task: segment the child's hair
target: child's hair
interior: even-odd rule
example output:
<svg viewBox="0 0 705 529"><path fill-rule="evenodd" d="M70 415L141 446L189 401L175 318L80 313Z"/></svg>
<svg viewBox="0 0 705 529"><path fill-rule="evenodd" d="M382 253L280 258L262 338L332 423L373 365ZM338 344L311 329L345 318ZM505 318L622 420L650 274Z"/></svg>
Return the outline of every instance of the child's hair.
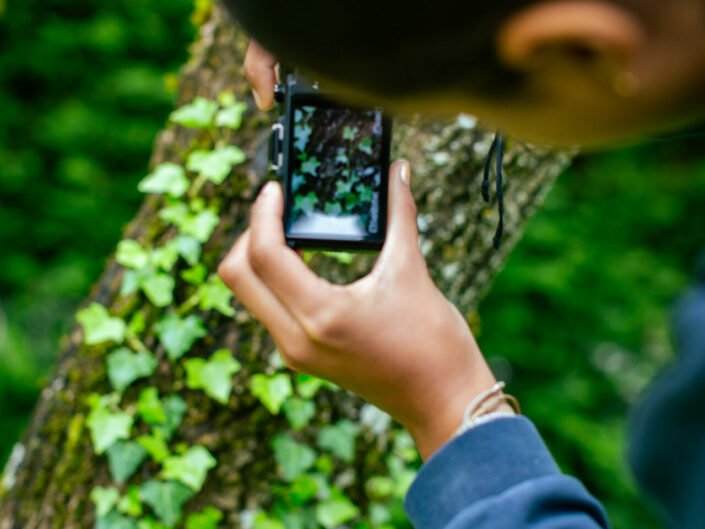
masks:
<svg viewBox="0 0 705 529"><path fill-rule="evenodd" d="M224 0L225 5L251 34L281 60L290 62L371 94L383 94L387 97L428 93L439 89L465 91L496 96L516 89L521 80L521 75L502 66L496 57L494 39L500 23L511 13L533 0L435 0L431 2L414 2L390 0Z"/></svg>

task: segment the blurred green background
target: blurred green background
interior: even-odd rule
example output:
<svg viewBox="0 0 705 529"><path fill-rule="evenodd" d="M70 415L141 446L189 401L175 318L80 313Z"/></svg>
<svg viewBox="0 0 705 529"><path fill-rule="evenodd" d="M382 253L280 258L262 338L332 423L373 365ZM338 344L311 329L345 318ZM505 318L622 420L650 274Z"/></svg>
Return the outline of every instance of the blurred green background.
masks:
<svg viewBox="0 0 705 529"><path fill-rule="evenodd" d="M25 0L4 5L0 0L0 431L0 467L23 429L59 347L60 336L71 327L75 308L86 295L141 200L135 184L145 174L153 140L174 103L174 73L185 60L194 29L189 17L194 0ZM500 377L507 381L543 434L563 469L580 477L606 505L615 528L659 528L651 508L639 498L624 462L627 412L651 377L673 357L668 331L668 306L688 281L691 267L701 247L696 227L705 225L705 158L695 140L680 139L583 157L560 179L481 306L475 327L482 347Z"/></svg>

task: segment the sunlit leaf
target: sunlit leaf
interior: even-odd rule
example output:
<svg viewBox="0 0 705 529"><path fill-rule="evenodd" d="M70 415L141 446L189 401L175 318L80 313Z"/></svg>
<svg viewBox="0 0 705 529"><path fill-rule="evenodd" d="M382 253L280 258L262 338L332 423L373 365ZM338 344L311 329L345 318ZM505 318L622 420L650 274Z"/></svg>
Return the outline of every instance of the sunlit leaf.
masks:
<svg viewBox="0 0 705 529"><path fill-rule="evenodd" d="M144 193L154 193L161 194L166 193L175 198L179 198L185 194L190 185L189 181L182 166L172 163L167 162L160 165L139 183L138 190Z"/></svg>
<svg viewBox="0 0 705 529"><path fill-rule="evenodd" d="M256 374L251 377L251 391L273 415L278 414L284 401L294 393L289 375L284 373L270 375L260 374Z"/></svg>
<svg viewBox="0 0 705 529"><path fill-rule="evenodd" d="M139 498L139 488L135 486L131 486L127 490L126 494L121 498L117 505L118 511L129 516L138 517L142 515L142 504Z"/></svg>
<svg viewBox="0 0 705 529"><path fill-rule="evenodd" d="M123 266L135 269L139 269L147 265L149 258L149 254L136 240L126 239L118 243L116 254L116 261Z"/></svg>
<svg viewBox="0 0 705 529"><path fill-rule="evenodd" d="M126 482L134 473L137 470L148 454L145 448L138 443L133 441L126 441L122 440L114 443L107 449L107 456L111 475L117 483L122 484Z"/></svg>
<svg viewBox="0 0 705 529"><path fill-rule="evenodd" d="M127 413L123 412L114 412L106 407L104 401L92 399L91 404L92 409L87 418L86 423L90 431L93 444L96 454L102 454L114 443L119 440L129 438L133 422L133 417Z"/></svg>
<svg viewBox="0 0 705 529"><path fill-rule="evenodd" d="M131 519L121 514L116 510L112 510L105 516L96 518L94 529L136 529L135 522Z"/></svg>
<svg viewBox="0 0 705 529"><path fill-rule="evenodd" d="M110 487L106 488L98 486L98 487L93 488L90 494L90 498L95 506L96 517L104 517L109 513L117 503L120 497L119 491L114 487Z"/></svg>
<svg viewBox="0 0 705 529"><path fill-rule="evenodd" d="M83 326L84 332L84 343L90 345L110 341L121 343L124 339L126 328L126 324L122 319L110 316L107 309L101 305L94 302L88 307L79 311L76 316L77 321Z"/></svg>
<svg viewBox="0 0 705 529"><path fill-rule="evenodd" d="M194 495L194 491L190 488L176 481L169 481L165 482L157 480L149 480L140 487L140 499L149 506L152 510L163 523L170 527L176 525L181 518L183 504L187 501Z"/></svg>
<svg viewBox="0 0 705 529"><path fill-rule="evenodd" d="M233 293L222 281L218 276L214 274L209 278L208 282L199 287L199 307L203 310L216 310L222 314L231 317L235 315L235 310L232 306Z"/></svg>
<svg viewBox="0 0 705 529"><path fill-rule="evenodd" d="M173 239L178 252L189 266L195 266L199 261L201 253L201 242L196 238L185 235L180 235Z"/></svg>
<svg viewBox="0 0 705 529"><path fill-rule="evenodd" d="M315 406L312 401L295 398L290 398L283 403L283 411L288 421L295 430L299 430L306 426L315 414Z"/></svg>
<svg viewBox="0 0 705 529"><path fill-rule="evenodd" d="M198 128L209 128L212 124L214 116L219 107L217 103L201 97L197 97L189 104L185 105L171 113L170 120L187 127Z"/></svg>
<svg viewBox="0 0 705 529"><path fill-rule="evenodd" d="M137 401L137 412L143 421L149 424L161 424L166 422L166 414L164 410L158 394L158 389L154 387L148 387L141 391Z"/></svg>
<svg viewBox="0 0 705 529"><path fill-rule="evenodd" d="M187 163L187 168L191 171L195 172L217 185L221 184L230 173L233 166L243 163L246 159L244 152L236 146L230 145L212 151L202 150L195 151L190 154Z"/></svg>
<svg viewBox="0 0 705 529"><path fill-rule="evenodd" d="M155 462L160 463L170 456L171 454L165 439L165 435L162 429L157 428L153 428L150 434L137 437L137 443L146 450L146 451Z"/></svg>
<svg viewBox="0 0 705 529"><path fill-rule="evenodd" d="M244 113L247 109L247 104L240 102L233 103L233 105L219 111L216 116L216 126L221 127L227 127L234 130L239 129L242 123L242 118Z"/></svg>
<svg viewBox="0 0 705 529"><path fill-rule="evenodd" d="M319 433L317 440L317 445L321 448L328 450L342 459L347 462L352 462L355 454L355 439L357 432L357 425L350 420L344 419L339 421L335 424L324 427Z"/></svg>
<svg viewBox="0 0 705 529"><path fill-rule="evenodd" d="M292 481L301 475L313 465L316 460L316 452L308 446L302 443L296 441L286 434L278 434L273 438L271 442L276 462L280 469L282 476L285 480Z"/></svg>
<svg viewBox="0 0 705 529"><path fill-rule="evenodd" d="M110 353L107 357L106 361L108 377L114 389L120 392L124 391L131 383L138 379L151 376L154 372L157 366L157 360L151 353L144 351L134 353L129 348L122 347Z"/></svg>
<svg viewBox="0 0 705 529"><path fill-rule="evenodd" d="M198 315L191 315L183 319L174 314L163 316L163 318L154 326L157 334L168 355L171 360L177 360L192 348L193 344L199 339L205 336L207 332L202 320Z"/></svg>
<svg viewBox="0 0 705 529"><path fill-rule="evenodd" d="M333 498L320 503L316 505L316 520L326 529L332 528L351 520L359 515L360 511L350 500L341 498Z"/></svg>
<svg viewBox="0 0 705 529"><path fill-rule="evenodd" d="M208 470L216 466L217 461L204 446L195 446L190 448L181 455L173 455L165 459L162 464L163 468L162 473L164 478L176 480L190 487L195 491L199 491L202 487L207 475Z"/></svg>
<svg viewBox="0 0 705 529"><path fill-rule="evenodd" d="M171 304L173 300L173 292L175 285L174 277L164 273L156 273L148 276L140 281L140 286L149 301L157 307L165 307Z"/></svg>
<svg viewBox="0 0 705 529"><path fill-rule="evenodd" d="M210 209L205 209L197 214L188 216L183 220L179 226L182 232L193 237L203 243L207 241L215 228L220 223L220 218L217 213Z"/></svg>
<svg viewBox="0 0 705 529"><path fill-rule="evenodd" d="M219 510L211 506L207 506L202 512L189 515L186 520L185 529L217 529L219 523L223 517L223 513Z"/></svg>
<svg viewBox="0 0 705 529"><path fill-rule="evenodd" d="M202 389L208 396L223 404L227 404L232 388L232 376L241 369L241 364L233 358L231 353L226 349L221 349L213 354L207 362L201 358L193 358L185 361L184 366L187 376L186 386L192 389Z"/></svg>

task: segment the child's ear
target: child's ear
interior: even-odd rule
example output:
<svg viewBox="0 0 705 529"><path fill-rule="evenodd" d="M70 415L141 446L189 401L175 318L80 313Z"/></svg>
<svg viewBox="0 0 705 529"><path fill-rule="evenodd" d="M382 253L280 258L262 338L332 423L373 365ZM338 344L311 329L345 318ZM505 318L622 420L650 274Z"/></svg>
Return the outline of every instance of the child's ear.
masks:
<svg viewBox="0 0 705 529"><path fill-rule="evenodd" d="M508 18L498 30L496 47L500 60L509 67L527 73L538 73L543 69L549 70L558 62L583 67L607 63L616 70L624 70L645 42L645 31L641 18L634 12L610 2L595 0L556 0L530 4Z"/></svg>

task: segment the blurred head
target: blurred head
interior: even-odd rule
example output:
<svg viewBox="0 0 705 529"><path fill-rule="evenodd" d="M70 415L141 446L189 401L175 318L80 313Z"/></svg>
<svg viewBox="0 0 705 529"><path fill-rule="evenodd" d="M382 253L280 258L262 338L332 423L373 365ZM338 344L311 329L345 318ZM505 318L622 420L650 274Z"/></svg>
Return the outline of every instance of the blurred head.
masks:
<svg viewBox="0 0 705 529"><path fill-rule="evenodd" d="M282 60L295 64L353 101L378 103L396 112L446 113L469 112L508 132L528 140L554 144L603 144L676 127L703 117L705 104L705 4L700 0L435 0L431 2L412 2L397 0L297 0L224 0L246 29L261 43Z"/></svg>

